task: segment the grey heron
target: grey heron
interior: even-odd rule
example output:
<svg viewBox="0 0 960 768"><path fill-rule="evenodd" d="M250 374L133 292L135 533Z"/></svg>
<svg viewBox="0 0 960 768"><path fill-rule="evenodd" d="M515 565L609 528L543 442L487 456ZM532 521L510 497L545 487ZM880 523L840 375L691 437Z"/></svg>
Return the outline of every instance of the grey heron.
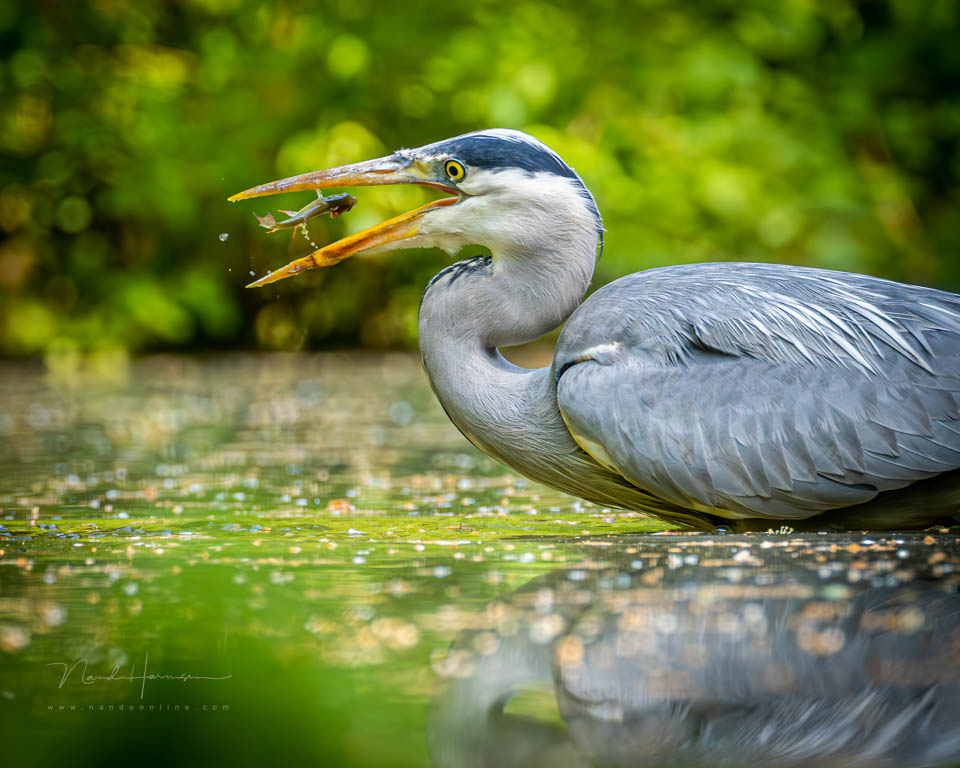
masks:
<svg viewBox="0 0 960 768"><path fill-rule="evenodd" d="M495 129L470 133L376 159L290 177L251 188L230 198L236 200L293 191L390 184L416 184L443 191L447 196L330 244L250 284L258 287L368 251L435 246L452 254L468 245L485 246L491 253L457 262L436 275L424 291L419 314L419 346L430 383L450 419L476 447L528 477L600 505L649 510L674 521L702 527L705 521L751 518L799 520L862 504L882 495L960 467L960 295L861 275L792 266L752 263L703 263L653 269L621 277L584 300L602 244L603 228L596 202L577 173L544 143L519 131ZM517 367L502 357L498 348L534 340L565 322L551 365L535 371Z"/></svg>

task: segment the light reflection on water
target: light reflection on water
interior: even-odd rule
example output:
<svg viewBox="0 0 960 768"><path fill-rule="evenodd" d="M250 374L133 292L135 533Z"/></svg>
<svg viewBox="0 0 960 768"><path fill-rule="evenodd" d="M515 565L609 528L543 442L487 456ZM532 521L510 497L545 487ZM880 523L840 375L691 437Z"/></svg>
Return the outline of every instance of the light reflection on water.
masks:
<svg viewBox="0 0 960 768"><path fill-rule="evenodd" d="M411 355L156 358L136 363L124 381L52 380L35 368L8 366L0 383L0 721L20 736L2 745L12 762L103 765L149 750L157 763L262 763L279 755L320 765L497 765L796 764L799 755L847 766L853 753L900 764L945 764L956 743L956 541L948 533L874 536L635 536L656 526L641 515L600 509L527 482L473 450L444 418ZM94 678L84 685L81 666L63 680L64 668L81 660ZM139 675L191 675L193 679L97 679ZM861 712L845 729L822 724L842 721L840 710ZM785 700L796 716L787 723L776 706ZM812 700L815 716L800 718Z"/></svg>
<svg viewBox="0 0 960 768"><path fill-rule="evenodd" d="M955 538L914 534L852 539L848 536L802 534L791 537L649 537L611 542L587 561L534 579L508 599L487 606L488 625L461 632L440 669L450 680L431 706L430 740L437 763L443 766L924 766L957 764L960 749L960 609Z"/></svg>

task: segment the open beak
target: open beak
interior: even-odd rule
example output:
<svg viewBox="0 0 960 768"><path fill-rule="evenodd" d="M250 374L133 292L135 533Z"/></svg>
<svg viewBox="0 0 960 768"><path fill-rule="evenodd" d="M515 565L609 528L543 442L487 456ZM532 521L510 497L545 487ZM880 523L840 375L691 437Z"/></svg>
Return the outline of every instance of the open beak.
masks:
<svg viewBox="0 0 960 768"><path fill-rule="evenodd" d="M230 202L293 191L310 190L321 190L346 187L411 183L438 189L457 195L456 189L432 178L415 162L392 156L299 175L260 185L229 197ZM458 202L459 197L447 197L430 203L328 245L249 284L248 288L263 286L308 270L333 265L357 253L374 249L388 243L413 237L418 234L421 217L431 210Z"/></svg>

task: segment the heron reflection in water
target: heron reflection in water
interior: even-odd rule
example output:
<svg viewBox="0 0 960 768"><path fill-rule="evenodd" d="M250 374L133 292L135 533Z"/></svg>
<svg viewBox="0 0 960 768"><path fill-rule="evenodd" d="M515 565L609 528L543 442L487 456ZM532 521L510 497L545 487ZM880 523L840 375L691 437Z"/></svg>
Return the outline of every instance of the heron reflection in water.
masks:
<svg viewBox="0 0 960 768"><path fill-rule="evenodd" d="M475 446L530 478L600 505L656 511L657 515L702 528L727 519L804 520L831 510L857 508L852 519L869 528L916 524L899 513L900 502L875 511L866 503L960 467L960 295L859 275L782 265L734 263L692 264L644 271L617 279L580 304L591 280L604 229L593 197L575 171L541 141L518 131L488 129L368 161L271 182L233 196L236 200L291 191L388 184L419 184L451 195L333 243L252 283L255 287L341 261L358 252L435 246L453 254L466 245L486 246L491 254L463 260L440 272L426 287L419 313L419 344L430 381L449 418ZM533 371L506 362L498 348L534 340L566 321L550 366ZM944 508L949 516L958 508L951 498Z"/></svg>
<svg viewBox="0 0 960 768"><path fill-rule="evenodd" d="M429 721L431 753L440 768L617 766L756 767L960 766L960 607L956 537L906 536L863 541L833 536L770 538L643 539L596 550L592 564L554 572L487 608L479 628L463 632L437 666L448 679L446 691L432 703Z"/></svg>

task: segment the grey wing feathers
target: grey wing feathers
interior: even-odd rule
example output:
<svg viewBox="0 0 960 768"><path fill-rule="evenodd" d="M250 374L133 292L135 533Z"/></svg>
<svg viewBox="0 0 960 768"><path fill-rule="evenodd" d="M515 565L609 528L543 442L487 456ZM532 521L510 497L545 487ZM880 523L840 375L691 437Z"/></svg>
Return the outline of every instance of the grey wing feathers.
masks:
<svg viewBox="0 0 960 768"><path fill-rule="evenodd" d="M558 403L570 431L586 450L641 488L686 507L729 511L735 515L799 518L868 501L878 493L960 467L960 296L861 276L818 270L758 264L704 264L654 270L629 276L601 289L574 314L561 336L555 359Z"/></svg>

